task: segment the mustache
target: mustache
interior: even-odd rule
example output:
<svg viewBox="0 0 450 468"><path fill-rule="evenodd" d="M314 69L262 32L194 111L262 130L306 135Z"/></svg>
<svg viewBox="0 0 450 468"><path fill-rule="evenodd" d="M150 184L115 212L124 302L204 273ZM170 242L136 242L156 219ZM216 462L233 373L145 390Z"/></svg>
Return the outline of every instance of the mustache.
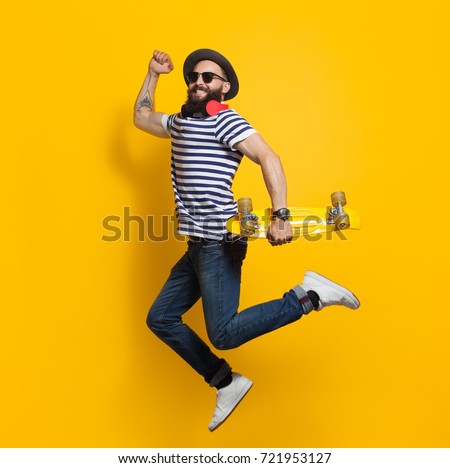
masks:
<svg viewBox="0 0 450 468"><path fill-rule="evenodd" d="M209 88L207 86L199 85L195 85L191 90L192 92L196 92L198 90L209 91Z"/></svg>

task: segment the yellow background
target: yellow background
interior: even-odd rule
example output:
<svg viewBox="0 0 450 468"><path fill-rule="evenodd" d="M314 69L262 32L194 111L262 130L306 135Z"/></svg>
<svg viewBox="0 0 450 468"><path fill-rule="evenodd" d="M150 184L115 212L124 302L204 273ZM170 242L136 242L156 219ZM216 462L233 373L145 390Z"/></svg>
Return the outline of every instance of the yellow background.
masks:
<svg viewBox="0 0 450 468"><path fill-rule="evenodd" d="M446 100L448 48L444 31L449 12L445 1L298 1L158 2L54 1L8 3L2 10L0 33L3 46L1 81L2 230L0 356L1 361L0 444L9 447L450 447L448 259L448 104ZM331 191L345 190L351 207L360 212L364 229L347 233L348 241L296 242L276 250L262 241L251 244L243 279L242 307L276 297L301 280L305 269L313 269L352 288L363 304L357 312L332 307L234 350L218 353L255 382L254 388L228 422L212 435L207 431L216 396L204 381L145 327L147 310L177 258L184 252L184 244L174 239L160 243L138 241L135 227L130 241L104 242L103 218L121 214L127 205L135 215L160 217L172 213L168 140L158 140L132 127L132 108L154 48L169 51L176 66L172 74L161 79L157 94L157 110L176 112L186 96L181 64L188 53L201 46L218 49L232 61L241 79L241 92L232 104L264 137L281 156L288 177L290 205L328 204ZM259 209L270 204L258 167L246 159L233 186L236 196L251 196ZM197 304L186 320L205 337L201 308Z"/></svg>

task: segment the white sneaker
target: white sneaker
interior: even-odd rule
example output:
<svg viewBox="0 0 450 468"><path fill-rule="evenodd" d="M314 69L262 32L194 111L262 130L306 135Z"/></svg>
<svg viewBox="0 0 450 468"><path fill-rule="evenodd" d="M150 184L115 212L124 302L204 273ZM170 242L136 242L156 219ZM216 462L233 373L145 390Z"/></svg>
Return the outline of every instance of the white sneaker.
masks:
<svg viewBox="0 0 450 468"><path fill-rule="evenodd" d="M306 291L312 290L318 294L319 298L319 306L316 310L320 310L327 306L336 305L341 305L352 309L356 309L360 306L360 302L352 292L345 288L319 274L312 271L306 271L301 287Z"/></svg>
<svg viewBox="0 0 450 468"><path fill-rule="evenodd" d="M218 428L231 414L236 407L252 386L253 382L240 374L232 372L232 382L227 386L217 390L216 401L216 405L213 416L208 427L211 432Z"/></svg>

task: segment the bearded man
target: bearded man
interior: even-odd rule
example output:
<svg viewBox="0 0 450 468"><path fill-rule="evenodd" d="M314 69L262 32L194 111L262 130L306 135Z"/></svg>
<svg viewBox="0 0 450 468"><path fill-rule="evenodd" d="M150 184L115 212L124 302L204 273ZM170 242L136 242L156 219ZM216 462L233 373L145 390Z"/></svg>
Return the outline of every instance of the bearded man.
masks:
<svg viewBox="0 0 450 468"><path fill-rule="evenodd" d="M148 327L204 378L208 384L216 389L216 406L208 427L210 431L217 429L228 417L252 386L251 380L232 370L229 363L212 352L210 348L183 320L183 316L201 297L208 336L213 346L220 351L235 348L250 340L298 320L310 311L333 305L340 305L354 309L359 308L359 302L352 292L315 272L307 271L301 284L288 289L282 297L238 311L241 279L241 267L247 251L247 239L228 235L225 222L237 213L237 205L232 190L234 176L244 155L261 167L263 177L271 200L273 217L267 237L272 246L282 245L291 241L292 233L287 206L287 191L286 180L280 158L246 120L223 103L238 95L239 81L233 66L222 54L210 49L200 49L191 53L184 62L183 76L188 88L187 99L180 112L169 115L154 110L156 88L160 75L169 73L175 68L168 53L156 50L150 62L147 75L135 103L134 123L140 129L160 138L171 138L172 146L171 169L179 233L187 237L187 251L172 269L170 275L150 309L147 318Z"/></svg>

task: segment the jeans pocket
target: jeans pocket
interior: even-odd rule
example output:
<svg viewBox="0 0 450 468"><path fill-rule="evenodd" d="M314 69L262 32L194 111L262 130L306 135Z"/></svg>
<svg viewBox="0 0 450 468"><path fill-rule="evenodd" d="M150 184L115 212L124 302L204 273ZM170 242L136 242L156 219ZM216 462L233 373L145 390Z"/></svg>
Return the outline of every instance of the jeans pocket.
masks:
<svg viewBox="0 0 450 468"><path fill-rule="evenodd" d="M231 250L233 261L233 265L236 270L240 271L244 260L246 256L248 246L248 242L246 238L241 238L231 244Z"/></svg>

